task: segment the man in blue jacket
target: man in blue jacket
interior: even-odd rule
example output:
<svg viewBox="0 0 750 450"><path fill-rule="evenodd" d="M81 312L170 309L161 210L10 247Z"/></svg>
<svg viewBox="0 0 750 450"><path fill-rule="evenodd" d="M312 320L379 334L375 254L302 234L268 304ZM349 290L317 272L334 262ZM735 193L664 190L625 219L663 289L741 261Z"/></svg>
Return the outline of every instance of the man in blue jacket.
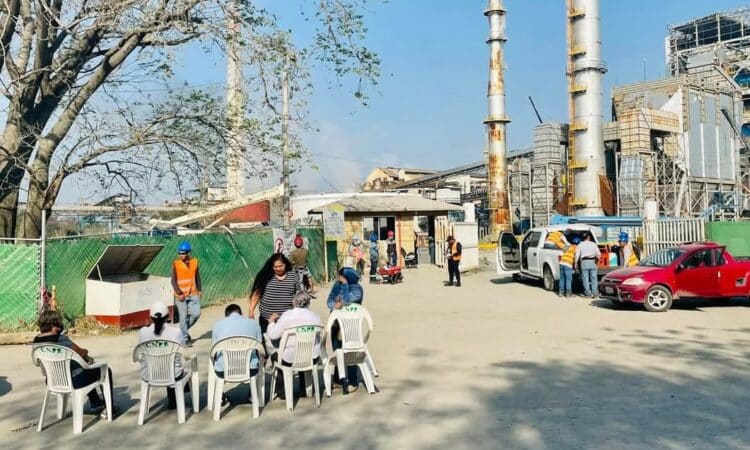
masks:
<svg viewBox="0 0 750 450"><path fill-rule="evenodd" d="M339 270L339 276L337 281L332 288L327 300L327 304L330 311L341 308L353 303L361 304L363 300L363 289L359 282L359 276L355 270L348 267L344 267ZM355 391L358 386L357 366L349 366L347 369L347 378L342 381L345 386L353 386ZM334 350L341 348L342 342L339 337L340 335L340 328L337 321L331 328L331 338L332 346ZM340 378L334 374L334 380L338 383Z"/></svg>

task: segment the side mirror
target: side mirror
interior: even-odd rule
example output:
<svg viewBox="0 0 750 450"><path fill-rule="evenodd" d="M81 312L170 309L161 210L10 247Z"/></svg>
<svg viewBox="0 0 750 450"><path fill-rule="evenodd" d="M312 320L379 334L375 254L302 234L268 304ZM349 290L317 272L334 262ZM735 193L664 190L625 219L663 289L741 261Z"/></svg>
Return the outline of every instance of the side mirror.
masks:
<svg viewBox="0 0 750 450"><path fill-rule="evenodd" d="M686 265L685 267L684 263L681 263L676 267L676 271L679 272L680 272L686 269Z"/></svg>

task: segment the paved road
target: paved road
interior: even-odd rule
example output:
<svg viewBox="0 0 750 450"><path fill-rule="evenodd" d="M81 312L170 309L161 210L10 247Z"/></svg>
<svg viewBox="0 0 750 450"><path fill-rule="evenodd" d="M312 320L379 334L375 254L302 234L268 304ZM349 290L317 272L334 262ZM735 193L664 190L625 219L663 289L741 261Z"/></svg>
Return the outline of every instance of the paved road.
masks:
<svg viewBox="0 0 750 450"><path fill-rule="evenodd" d="M29 360L29 347L0 347L0 449L67 448L83 444L122 448L184 447L188 448L252 446L298 448L500 448L505 449L750 448L747 416L749 400L750 308L740 302L718 305L693 303L660 315L635 309L620 311L581 298L562 300L536 286L501 282L488 272L467 276L462 288L442 287L444 273L429 267L408 271L403 285L367 286L365 303L375 319L376 332L370 345L381 375L376 381L381 392L369 396L363 388L347 397L338 391L317 410L311 399L303 398L290 414L279 401L269 406L253 421L249 405L238 405L216 424L204 410L178 427L174 413L158 412L142 427L137 427L137 367L129 361L136 335L79 339L95 355L109 360L114 371L117 401L126 411L112 423L92 421L81 437L72 436L72 419L51 425L40 434L33 431L42 401L41 378ZM209 347L209 329L222 310L210 307L198 324L196 352L205 358ZM247 395L244 387L230 393L236 401ZM314 308L323 313L322 294ZM200 403L205 409L205 385Z"/></svg>

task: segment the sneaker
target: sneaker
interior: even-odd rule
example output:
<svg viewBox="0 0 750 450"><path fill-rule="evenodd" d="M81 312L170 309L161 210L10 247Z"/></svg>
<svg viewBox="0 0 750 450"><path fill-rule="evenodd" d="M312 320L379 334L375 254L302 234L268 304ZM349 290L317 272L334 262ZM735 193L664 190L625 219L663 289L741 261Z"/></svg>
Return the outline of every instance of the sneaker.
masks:
<svg viewBox="0 0 750 450"><path fill-rule="evenodd" d="M446 282L445 281L444 286L448 287L449 286L453 286L453 282Z"/></svg>
<svg viewBox="0 0 750 450"><path fill-rule="evenodd" d="M461 287L461 283L459 282L458 282L454 285L457 287Z"/></svg>
<svg viewBox="0 0 750 450"><path fill-rule="evenodd" d="M566 294L559 292L558 292L557 295L558 297L562 297Z"/></svg>
<svg viewBox="0 0 750 450"><path fill-rule="evenodd" d="M121 411L121 409L116 405L112 405L112 413L113 419L119 415ZM100 419L105 420L109 419L108 418L106 407L101 411L100 415Z"/></svg>

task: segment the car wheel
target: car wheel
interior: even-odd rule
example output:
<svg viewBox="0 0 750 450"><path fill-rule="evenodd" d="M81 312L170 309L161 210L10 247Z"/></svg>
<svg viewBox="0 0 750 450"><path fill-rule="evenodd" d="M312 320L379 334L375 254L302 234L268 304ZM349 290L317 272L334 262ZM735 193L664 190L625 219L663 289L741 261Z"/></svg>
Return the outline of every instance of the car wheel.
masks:
<svg viewBox="0 0 750 450"><path fill-rule="evenodd" d="M555 281L551 270L549 266L545 265L543 272L543 281L544 289L548 291L553 291L555 287Z"/></svg>
<svg viewBox="0 0 750 450"><path fill-rule="evenodd" d="M519 282L521 281L521 277L520 274L516 273L515 272L512 276L512 280L515 282Z"/></svg>
<svg viewBox="0 0 750 450"><path fill-rule="evenodd" d="M664 312L671 308L672 302L672 294L668 289L662 286L653 286L647 293L644 303L645 308L650 312Z"/></svg>

